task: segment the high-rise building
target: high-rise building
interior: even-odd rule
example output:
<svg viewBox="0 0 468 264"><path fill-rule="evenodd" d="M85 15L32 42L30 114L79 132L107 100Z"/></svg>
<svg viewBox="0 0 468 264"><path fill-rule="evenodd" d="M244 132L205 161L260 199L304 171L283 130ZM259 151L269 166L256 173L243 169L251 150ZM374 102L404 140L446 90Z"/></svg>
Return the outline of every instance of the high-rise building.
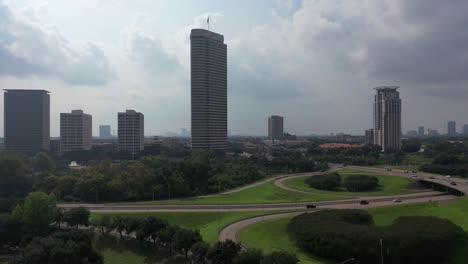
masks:
<svg viewBox="0 0 468 264"><path fill-rule="evenodd" d="M454 121L449 121L448 124L448 136L455 136L457 135L456 128L456 122Z"/></svg>
<svg viewBox="0 0 468 264"><path fill-rule="evenodd" d="M127 152L133 154L140 152L144 147L144 114L140 113L133 110L126 110L126 112L118 112L118 150L122 152Z"/></svg>
<svg viewBox="0 0 468 264"><path fill-rule="evenodd" d="M92 145L92 115L86 114L81 110L72 110L71 113L60 113L60 152L63 153L73 151L87 150L91 149Z"/></svg>
<svg viewBox="0 0 468 264"><path fill-rule="evenodd" d="M223 151L227 149L227 48L222 35L202 29L192 29L190 37L191 43L191 118L192 150L200 149L219 150Z"/></svg>
<svg viewBox="0 0 468 264"><path fill-rule="evenodd" d="M463 127L463 133L464 135L468 135L468 124L465 124Z"/></svg>
<svg viewBox="0 0 468 264"><path fill-rule="evenodd" d="M48 151L50 148L50 96L48 91L42 90L28 90L4 89L4 128L5 146L6 150L29 154L33 154L40 151Z"/></svg>
<svg viewBox="0 0 468 264"><path fill-rule="evenodd" d="M100 125L99 128L99 137L102 138L110 138L112 137L111 132L111 126L109 125Z"/></svg>
<svg viewBox="0 0 468 264"><path fill-rule="evenodd" d="M384 86L380 87L375 87L376 93L374 100L374 109L373 113L374 121L374 144L381 146L383 151L386 151L390 149L400 149L401 143L401 100L399 96L399 92L396 90L400 87L394 86Z"/></svg>
<svg viewBox="0 0 468 264"><path fill-rule="evenodd" d="M284 134L284 118L281 116L277 116L273 115L268 118L268 135L269 139L274 140L282 139Z"/></svg>
<svg viewBox="0 0 468 264"><path fill-rule="evenodd" d="M374 130L372 129L369 129L365 130L365 144L369 144L370 145L374 144Z"/></svg>
<svg viewBox="0 0 468 264"><path fill-rule="evenodd" d="M420 136L424 136L425 134L425 130L424 126L419 126L418 129L418 135Z"/></svg>

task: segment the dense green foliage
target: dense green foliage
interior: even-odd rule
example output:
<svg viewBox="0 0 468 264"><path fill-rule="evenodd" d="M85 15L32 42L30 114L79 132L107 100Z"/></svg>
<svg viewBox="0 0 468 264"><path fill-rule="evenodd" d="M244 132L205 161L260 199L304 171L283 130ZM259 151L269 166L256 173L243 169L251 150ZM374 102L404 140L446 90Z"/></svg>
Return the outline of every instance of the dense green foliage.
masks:
<svg viewBox="0 0 468 264"><path fill-rule="evenodd" d="M466 234L460 227L447 220L434 217L398 217L390 226L375 226L371 215L361 210L329 210L308 214L303 214L292 219L288 225L288 233L296 242L301 249L321 257L339 261L346 259L355 258L357 263L377 263L380 259L380 239L383 239L382 248L387 263L443 263L452 258L466 240Z"/></svg>
<svg viewBox="0 0 468 264"><path fill-rule="evenodd" d="M350 175L344 179L344 184L343 184L346 189L351 192L357 192L370 191L375 189L379 186L379 182L377 178L378 177L366 175Z"/></svg>
<svg viewBox="0 0 468 264"><path fill-rule="evenodd" d="M340 187L341 183L341 177L336 171L332 173L315 175L310 177L305 180L305 183L314 188L322 190L334 190Z"/></svg>
<svg viewBox="0 0 468 264"><path fill-rule="evenodd" d="M82 231L69 231L67 232L58 232L46 237L36 237L29 243L23 251L23 254L13 261L14 264L39 264L43 263L54 264L60 264L64 263L71 264L81 264L85 263L90 264L103 264L103 257L93 248L90 235Z"/></svg>

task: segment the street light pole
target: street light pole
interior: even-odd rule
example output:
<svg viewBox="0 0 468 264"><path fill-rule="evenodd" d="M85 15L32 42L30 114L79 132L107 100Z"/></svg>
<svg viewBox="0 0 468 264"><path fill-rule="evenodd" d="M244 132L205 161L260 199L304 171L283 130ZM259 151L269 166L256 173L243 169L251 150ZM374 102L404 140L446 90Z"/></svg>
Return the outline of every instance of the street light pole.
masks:
<svg viewBox="0 0 468 264"><path fill-rule="evenodd" d="M383 264L384 263L383 258L383 240L384 239L380 238L380 244L381 258L381 264Z"/></svg>

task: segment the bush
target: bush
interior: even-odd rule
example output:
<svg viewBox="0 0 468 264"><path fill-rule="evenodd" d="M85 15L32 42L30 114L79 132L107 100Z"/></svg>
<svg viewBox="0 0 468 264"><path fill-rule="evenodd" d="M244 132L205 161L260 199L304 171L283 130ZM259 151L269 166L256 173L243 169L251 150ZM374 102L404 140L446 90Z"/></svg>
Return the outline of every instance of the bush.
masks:
<svg viewBox="0 0 468 264"><path fill-rule="evenodd" d="M331 210L299 215L290 221L287 228L289 236L296 240L298 247L315 255L337 261L341 261L351 258L356 258L355 263L377 263L380 259L380 239L383 238L383 245L384 257L387 263L428 263L432 264L445 263L453 257L458 249L463 246L466 239L466 234L460 227L447 220L434 217L401 217L397 219L389 226L380 227L374 225L371 215L367 211L351 210Z"/></svg>
<svg viewBox="0 0 468 264"><path fill-rule="evenodd" d="M334 190L340 187L341 183L341 178L339 174L335 172L334 173L315 175L310 177L305 180L305 183L309 185L310 187L322 190Z"/></svg>
<svg viewBox="0 0 468 264"><path fill-rule="evenodd" d="M351 175L347 177L346 177L344 181L344 185L348 191L352 192L371 191L375 189L379 186L378 184L378 180L375 176L359 175Z"/></svg>

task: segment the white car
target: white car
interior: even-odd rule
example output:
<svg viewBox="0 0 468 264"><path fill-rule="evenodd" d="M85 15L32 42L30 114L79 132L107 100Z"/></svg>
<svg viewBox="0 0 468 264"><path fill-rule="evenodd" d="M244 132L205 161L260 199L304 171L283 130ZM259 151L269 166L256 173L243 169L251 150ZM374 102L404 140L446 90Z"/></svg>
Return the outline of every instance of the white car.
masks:
<svg viewBox="0 0 468 264"><path fill-rule="evenodd" d="M451 176L449 175L447 175L446 178L451 178Z"/></svg>

